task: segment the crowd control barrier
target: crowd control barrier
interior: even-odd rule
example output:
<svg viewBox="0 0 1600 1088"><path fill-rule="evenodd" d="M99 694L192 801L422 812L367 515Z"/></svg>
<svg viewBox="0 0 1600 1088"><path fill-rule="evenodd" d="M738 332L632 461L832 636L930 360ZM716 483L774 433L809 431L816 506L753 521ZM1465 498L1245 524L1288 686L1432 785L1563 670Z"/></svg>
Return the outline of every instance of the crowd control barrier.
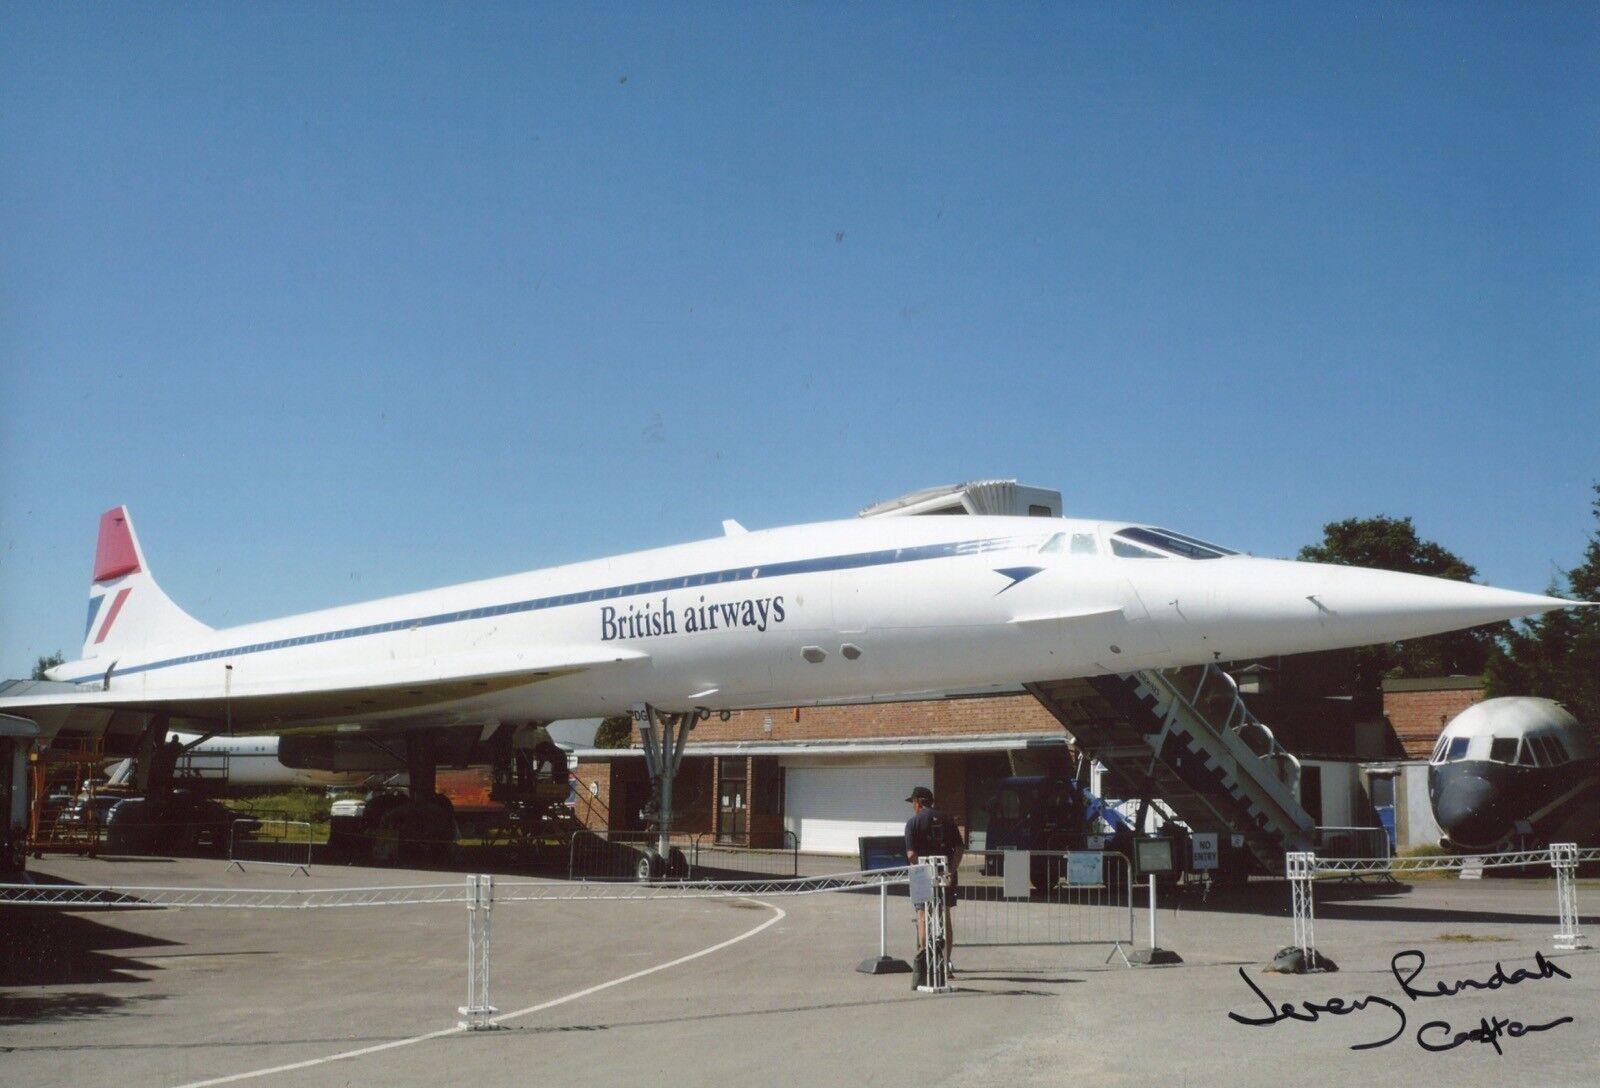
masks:
<svg viewBox="0 0 1600 1088"><path fill-rule="evenodd" d="M957 873L955 926L959 945L1110 945L1112 956L1134 945L1133 869L1127 856L1111 851L972 851L965 855Z"/></svg>
<svg viewBox="0 0 1600 1088"><path fill-rule="evenodd" d="M293 873L309 874L314 837L312 823L271 816L244 818L233 821L230 832L228 851L229 868L244 871L246 865L289 867Z"/></svg>
<svg viewBox="0 0 1600 1088"><path fill-rule="evenodd" d="M800 875L799 839L792 831L784 830L781 836L781 845L762 847L716 842L714 836L703 834L693 836L689 852L689 876L700 879L727 878L761 875L796 877Z"/></svg>

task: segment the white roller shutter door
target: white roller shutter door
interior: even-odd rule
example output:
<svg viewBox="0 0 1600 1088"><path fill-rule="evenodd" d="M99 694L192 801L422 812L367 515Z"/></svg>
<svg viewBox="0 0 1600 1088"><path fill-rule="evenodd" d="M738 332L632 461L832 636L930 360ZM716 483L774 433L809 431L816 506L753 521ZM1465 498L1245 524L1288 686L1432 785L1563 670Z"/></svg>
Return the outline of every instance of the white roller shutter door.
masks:
<svg viewBox="0 0 1600 1088"><path fill-rule="evenodd" d="M905 800L914 786L932 786L932 762L914 762L852 766L791 765L786 762L784 800L786 828L797 834L801 851L856 855L859 837L901 834L911 809Z"/></svg>

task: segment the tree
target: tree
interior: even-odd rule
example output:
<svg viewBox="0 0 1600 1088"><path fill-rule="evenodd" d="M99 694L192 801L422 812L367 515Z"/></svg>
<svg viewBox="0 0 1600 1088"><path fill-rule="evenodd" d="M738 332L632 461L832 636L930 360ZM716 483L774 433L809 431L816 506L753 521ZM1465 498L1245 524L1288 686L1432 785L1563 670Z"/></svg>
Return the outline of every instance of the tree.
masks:
<svg viewBox="0 0 1600 1088"><path fill-rule="evenodd" d="M1534 695L1559 700L1582 722L1600 722L1600 617L1594 608L1556 610L1521 622L1506 633L1502 644L1492 656L1487 667L1487 693L1492 697L1508 695ZM1550 587L1549 593L1584 601L1600 599L1600 527L1591 534L1581 563ZM1595 484L1591 510L1600 523L1600 484Z"/></svg>
<svg viewBox="0 0 1600 1088"><path fill-rule="evenodd" d="M40 656L37 660L30 677L33 680L48 680L47 671L56 666L63 664L65 660L63 653L59 650L48 656Z"/></svg>
<svg viewBox="0 0 1600 1088"><path fill-rule="evenodd" d="M598 728L593 741L593 746L597 748L626 748L631 746L633 737L633 721L630 715L619 715L605 718Z"/></svg>
<svg viewBox="0 0 1600 1088"><path fill-rule="evenodd" d="M1323 542L1300 549L1299 560L1366 567L1471 582L1477 569L1437 543L1419 538L1411 519L1380 516L1351 519L1325 524ZM1484 671L1498 633L1506 629L1504 623L1395 643L1356 649L1354 694L1359 698L1380 699L1383 678L1449 675L1477 675Z"/></svg>

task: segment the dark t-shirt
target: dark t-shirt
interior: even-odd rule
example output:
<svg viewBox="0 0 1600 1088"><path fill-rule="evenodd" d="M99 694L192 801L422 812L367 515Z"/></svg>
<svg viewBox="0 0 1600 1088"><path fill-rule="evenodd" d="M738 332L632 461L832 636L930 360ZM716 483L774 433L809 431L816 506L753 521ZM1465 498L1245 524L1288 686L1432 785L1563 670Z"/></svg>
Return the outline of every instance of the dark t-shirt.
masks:
<svg viewBox="0 0 1600 1088"><path fill-rule="evenodd" d="M948 854L947 845L949 841L946 836L951 829L943 814L930 807L926 807L914 813L907 821L905 827L905 845L908 856L913 852L920 858Z"/></svg>

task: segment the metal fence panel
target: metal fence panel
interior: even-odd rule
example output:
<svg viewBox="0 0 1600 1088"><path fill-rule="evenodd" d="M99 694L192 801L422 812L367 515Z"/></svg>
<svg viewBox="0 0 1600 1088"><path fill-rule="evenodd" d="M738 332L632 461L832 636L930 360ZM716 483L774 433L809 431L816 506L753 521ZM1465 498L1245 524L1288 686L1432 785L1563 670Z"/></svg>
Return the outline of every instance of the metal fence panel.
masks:
<svg viewBox="0 0 1600 1088"><path fill-rule="evenodd" d="M784 830L782 847L762 848L715 842L714 836L698 835L692 840L690 854L690 875L696 879L714 879L761 875L796 877L800 875L798 839L792 831Z"/></svg>
<svg viewBox="0 0 1600 1088"><path fill-rule="evenodd" d="M960 945L1133 944L1132 866L1126 856L1108 851L969 851L960 867L955 924Z"/></svg>
<svg viewBox="0 0 1600 1088"><path fill-rule="evenodd" d="M1382 827L1316 827L1315 832L1315 853L1319 859L1388 859L1392 853L1387 830Z"/></svg>
<svg viewBox="0 0 1600 1088"><path fill-rule="evenodd" d="M653 832L600 831L580 829L574 832L569 842L567 876L573 880L606 881L623 881L640 879L641 865L656 847L657 835ZM687 855L681 847L674 847L675 852L685 859L679 868L687 868Z"/></svg>
<svg viewBox="0 0 1600 1088"><path fill-rule="evenodd" d="M244 869L246 864L284 866L299 872L308 872L314 841L313 825L306 821L291 820L286 817L265 816L258 818L243 818L234 820L230 832L228 852L229 866Z"/></svg>

